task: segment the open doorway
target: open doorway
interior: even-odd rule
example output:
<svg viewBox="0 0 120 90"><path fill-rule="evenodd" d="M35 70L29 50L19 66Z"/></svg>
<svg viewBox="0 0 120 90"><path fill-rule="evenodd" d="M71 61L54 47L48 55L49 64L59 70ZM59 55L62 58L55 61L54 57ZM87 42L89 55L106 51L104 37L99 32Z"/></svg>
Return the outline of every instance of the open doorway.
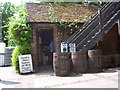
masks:
<svg viewBox="0 0 120 90"><path fill-rule="evenodd" d="M54 48L53 43L54 43L53 40L53 29L51 28L38 28L37 31L37 40L38 40L37 44L38 46L37 45L38 49L39 65L41 66L45 66L52 65L53 50L53 46Z"/></svg>

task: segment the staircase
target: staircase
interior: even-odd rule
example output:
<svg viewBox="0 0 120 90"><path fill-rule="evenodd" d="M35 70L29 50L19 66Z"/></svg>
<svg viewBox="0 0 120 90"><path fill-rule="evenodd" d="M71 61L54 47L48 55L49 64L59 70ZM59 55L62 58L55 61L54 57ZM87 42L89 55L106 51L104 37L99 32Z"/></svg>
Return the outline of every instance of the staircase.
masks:
<svg viewBox="0 0 120 90"><path fill-rule="evenodd" d="M103 37L112 27L118 20L120 17L120 2L110 2L108 3L101 8L88 22L83 25L82 29L79 30L74 33L66 42L67 44L71 43L75 43L76 45L77 52L78 51L83 51L87 52L87 50L88 50L94 47L94 46L97 42L103 38Z"/></svg>

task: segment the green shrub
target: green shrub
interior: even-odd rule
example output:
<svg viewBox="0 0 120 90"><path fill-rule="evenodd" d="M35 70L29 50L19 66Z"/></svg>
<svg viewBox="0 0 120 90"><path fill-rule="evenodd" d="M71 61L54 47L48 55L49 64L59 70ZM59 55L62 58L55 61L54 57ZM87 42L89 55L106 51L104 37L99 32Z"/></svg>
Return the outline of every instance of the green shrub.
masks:
<svg viewBox="0 0 120 90"><path fill-rule="evenodd" d="M12 59L11 57L12 61L12 65L13 65L16 72L16 73L20 73L19 65L19 61L18 56L26 54L30 54L31 52L31 46L28 44L24 44L24 45L16 47L13 52L12 55Z"/></svg>
<svg viewBox="0 0 120 90"><path fill-rule="evenodd" d="M21 46L19 46L20 52L22 55L26 54L30 54L31 52L31 48L30 44L25 43Z"/></svg>
<svg viewBox="0 0 120 90"><path fill-rule="evenodd" d="M12 56L11 60L12 58L12 64L14 67L17 73L20 73L19 66L18 56L21 55L19 47L16 47L13 51Z"/></svg>

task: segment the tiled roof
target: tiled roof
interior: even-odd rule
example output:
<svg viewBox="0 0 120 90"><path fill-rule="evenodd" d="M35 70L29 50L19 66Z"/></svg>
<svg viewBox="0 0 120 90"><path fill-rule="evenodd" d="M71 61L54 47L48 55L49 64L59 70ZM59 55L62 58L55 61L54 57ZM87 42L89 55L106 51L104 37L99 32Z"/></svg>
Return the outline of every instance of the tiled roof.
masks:
<svg viewBox="0 0 120 90"><path fill-rule="evenodd" d="M76 21L83 22L87 21L90 17L91 16L97 12L97 10L101 7L95 6L80 5L66 4L57 4L49 3L45 4L31 3L27 3L27 10L28 14L27 19L28 22L55 22L59 21L64 22L72 22Z"/></svg>

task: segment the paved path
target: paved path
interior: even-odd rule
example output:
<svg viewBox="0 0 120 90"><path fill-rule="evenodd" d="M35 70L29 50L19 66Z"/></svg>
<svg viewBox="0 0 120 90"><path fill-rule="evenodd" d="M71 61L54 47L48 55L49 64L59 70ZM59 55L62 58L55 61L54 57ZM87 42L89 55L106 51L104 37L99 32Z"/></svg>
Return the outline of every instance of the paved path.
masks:
<svg viewBox="0 0 120 90"><path fill-rule="evenodd" d="M2 81L0 81L0 87L3 88L118 88L118 73L120 70L120 68L112 68L100 73L88 74L71 74L70 76L62 77L54 76L54 74L52 70L40 70L40 72L38 73L28 74L24 75L20 75L16 74L13 68L14 67L0 67L0 79L1 77Z"/></svg>

